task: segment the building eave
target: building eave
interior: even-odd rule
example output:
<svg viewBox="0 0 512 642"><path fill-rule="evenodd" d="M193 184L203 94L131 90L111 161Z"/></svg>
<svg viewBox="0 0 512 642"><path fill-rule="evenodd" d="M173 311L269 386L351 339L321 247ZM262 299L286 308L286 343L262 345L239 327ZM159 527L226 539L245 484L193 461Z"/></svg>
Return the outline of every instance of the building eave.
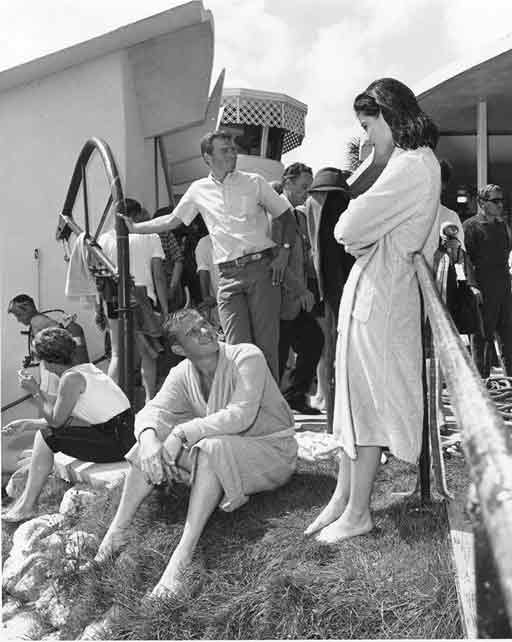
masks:
<svg viewBox="0 0 512 642"><path fill-rule="evenodd" d="M60 50L8 69L0 71L0 91L4 91L20 85L26 84L81 63L130 47L165 34L185 28L198 22L209 21L213 25L213 18L210 10L205 10L201 0L193 0L187 3L124 26L72 46Z"/></svg>

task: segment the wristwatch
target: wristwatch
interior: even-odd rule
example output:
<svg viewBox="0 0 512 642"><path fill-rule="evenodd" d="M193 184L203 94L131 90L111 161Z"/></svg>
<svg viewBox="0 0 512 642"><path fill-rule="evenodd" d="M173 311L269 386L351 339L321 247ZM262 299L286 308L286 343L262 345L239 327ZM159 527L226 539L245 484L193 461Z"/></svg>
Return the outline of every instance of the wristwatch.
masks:
<svg viewBox="0 0 512 642"><path fill-rule="evenodd" d="M290 250L291 248L291 247L290 243L286 242L281 244L283 245L281 246L283 249Z"/></svg>

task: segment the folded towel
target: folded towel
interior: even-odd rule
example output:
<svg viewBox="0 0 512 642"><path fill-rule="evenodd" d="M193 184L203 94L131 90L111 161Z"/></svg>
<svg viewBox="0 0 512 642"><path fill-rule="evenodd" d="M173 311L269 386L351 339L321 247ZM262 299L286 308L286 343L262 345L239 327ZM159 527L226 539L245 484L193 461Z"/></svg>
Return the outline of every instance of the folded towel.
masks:
<svg viewBox="0 0 512 642"><path fill-rule="evenodd" d="M65 295L70 298L80 298L82 303L89 306L94 303L97 293L95 279L91 274L87 263L88 251L85 242L85 234L83 231L76 239L72 249L66 277L65 290Z"/></svg>

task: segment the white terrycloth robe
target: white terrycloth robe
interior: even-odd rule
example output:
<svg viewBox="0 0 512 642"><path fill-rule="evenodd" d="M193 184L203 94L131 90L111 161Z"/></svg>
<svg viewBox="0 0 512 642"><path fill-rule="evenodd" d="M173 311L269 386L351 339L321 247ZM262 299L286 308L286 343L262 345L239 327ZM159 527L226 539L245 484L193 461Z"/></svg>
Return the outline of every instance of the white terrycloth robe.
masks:
<svg viewBox="0 0 512 642"><path fill-rule="evenodd" d="M250 494L274 489L287 481L295 470L297 454L293 414L282 396L260 349L251 344L227 345L220 342L218 363L208 400L203 399L198 372L190 360L184 360L171 370L159 392L136 416L134 433L137 438L144 427L154 427L160 439L164 440L175 426L179 425L185 434L191 449L194 470L199 449L205 453L223 488L224 496L219 506L224 510L232 511L246 502ZM134 465L138 465L138 444L125 455Z"/></svg>
<svg viewBox="0 0 512 642"><path fill-rule="evenodd" d="M340 304L336 361L336 390L333 433L346 453L352 460L357 457L356 446L387 446L394 455L408 462L416 463L421 447L423 408L422 383L422 355L419 288L412 259L414 252L422 251L430 266L439 240L439 225L440 171L438 161L430 148L423 147L415 150L395 149L382 173L369 189L351 202L336 224L334 235L357 258L345 286Z"/></svg>

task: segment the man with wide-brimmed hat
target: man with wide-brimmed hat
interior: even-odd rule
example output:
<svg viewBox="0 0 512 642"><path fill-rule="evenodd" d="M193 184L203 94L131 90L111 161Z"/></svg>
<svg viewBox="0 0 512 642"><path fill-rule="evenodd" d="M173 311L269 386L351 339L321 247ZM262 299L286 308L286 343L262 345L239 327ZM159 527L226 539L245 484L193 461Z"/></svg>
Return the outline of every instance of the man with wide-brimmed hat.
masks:
<svg viewBox="0 0 512 642"><path fill-rule="evenodd" d="M353 257L344 251L344 247L335 240L333 231L340 215L346 208L351 198L346 178L349 173L333 167L326 167L319 170L314 177L305 206L309 234L311 242L314 266L317 274L320 298L323 302L325 318L324 324L325 342L323 361L320 365L318 378L319 388L325 396L328 420L328 425L332 428L332 413L334 397L334 362L337 318L342 291L354 261Z"/></svg>

